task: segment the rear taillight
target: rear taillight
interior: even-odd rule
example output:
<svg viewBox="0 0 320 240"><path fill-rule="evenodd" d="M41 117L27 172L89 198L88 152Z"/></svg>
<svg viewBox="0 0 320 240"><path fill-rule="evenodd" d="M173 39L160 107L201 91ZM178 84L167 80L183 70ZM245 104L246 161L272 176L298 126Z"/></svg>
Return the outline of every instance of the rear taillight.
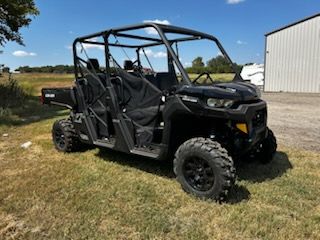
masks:
<svg viewBox="0 0 320 240"><path fill-rule="evenodd" d="M39 99L41 104L44 104L44 97L42 93Z"/></svg>

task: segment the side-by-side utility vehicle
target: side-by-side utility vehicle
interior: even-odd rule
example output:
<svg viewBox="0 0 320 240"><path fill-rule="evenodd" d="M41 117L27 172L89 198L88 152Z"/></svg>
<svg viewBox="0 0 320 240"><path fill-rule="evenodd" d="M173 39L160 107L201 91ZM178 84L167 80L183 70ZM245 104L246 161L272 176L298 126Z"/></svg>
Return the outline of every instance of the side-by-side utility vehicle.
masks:
<svg viewBox="0 0 320 240"><path fill-rule="evenodd" d="M188 29L167 25L163 25L149 22L141 24L111 29L75 39L73 49L75 79L73 88L42 88L42 100L44 104L64 106L70 110L70 116L66 119L55 121L52 131L53 143L58 151L69 152L77 150L81 144L88 144L159 160L172 160L177 179L185 191L201 198L209 198L220 201L226 198L230 189L235 182L236 174L234 162L243 161L253 157L264 163L269 162L275 154L277 145L273 133L267 126L267 109L266 102L262 100L260 90L252 84L243 81L236 68L217 38L211 35ZM234 73L230 81L214 79L222 75L211 73L201 62L202 58L193 61L194 68L200 70L199 74L187 72L186 63L188 56L196 57L202 54L207 57L211 51L196 42L204 40L217 47L218 51L211 54L223 60ZM186 50L188 54L182 58L179 51ZM126 59L120 57L121 53L125 55ZM187 47L182 47L184 43L188 43ZM165 51L152 50L161 48ZM163 70L156 71L156 66ZM123 67L118 63L124 61ZM214 66L212 60L209 66ZM221 74L225 77L231 74ZM133 53L130 57L128 51ZM151 60L156 61L151 65ZM161 59L166 64L160 63Z"/></svg>

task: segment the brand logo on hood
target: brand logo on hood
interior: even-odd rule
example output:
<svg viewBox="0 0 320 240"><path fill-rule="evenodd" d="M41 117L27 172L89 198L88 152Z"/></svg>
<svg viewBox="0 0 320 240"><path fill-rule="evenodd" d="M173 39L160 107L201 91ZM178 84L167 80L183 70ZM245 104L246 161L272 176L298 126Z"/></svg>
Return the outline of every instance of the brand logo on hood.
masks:
<svg viewBox="0 0 320 240"><path fill-rule="evenodd" d="M254 93L254 91L252 89L248 88L248 90L250 93Z"/></svg>
<svg viewBox="0 0 320 240"><path fill-rule="evenodd" d="M226 90L227 91L234 93L237 91L236 89L227 87Z"/></svg>

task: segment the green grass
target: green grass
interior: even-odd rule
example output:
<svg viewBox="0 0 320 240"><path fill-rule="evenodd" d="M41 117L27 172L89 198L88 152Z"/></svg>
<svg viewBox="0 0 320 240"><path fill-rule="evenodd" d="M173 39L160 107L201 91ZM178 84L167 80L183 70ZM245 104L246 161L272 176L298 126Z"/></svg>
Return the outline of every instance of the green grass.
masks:
<svg viewBox="0 0 320 240"><path fill-rule="evenodd" d="M42 86L43 87L61 87L70 86L73 84L74 78L74 74L59 74L37 73L25 73L23 74L15 74L14 73L13 78L17 79L22 86L32 92L32 94L37 96L40 95Z"/></svg>
<svg viewBox="0 0 320 240"><path fill-rule="evenodd" d="M220 73L218 74L210 74L210 76L213 80L226 82L229 81L233 80L235 74L231 73ZM189 74L190 79L192 80L199 76L199 74ZM201 77L201 80L204 80L208 77L205 75Z"/></svg>
<svg viewBox="0 0 320 240"><path fill-rule="evenodd" d="M165 164L147 159L96 148L77 153L65 154L56 151L51 142L51 127L54 120L65 117L66 112L58 109L42 106L34 98L30 98L27 106L12 110L16 113L16 121L0 122L0 239L286 239L320 239L320 194L319 181L320 153L280 146L274 161L269 165L246 164L238 167L238 178L236 186L232 189L228 202L222 204L200 200L183 192L174 178L170 164ZM23 149L19 146L26 141L32 141L31 148ZM9 133L9 137L2 137L2 133ZM33 79L27 80L32 84Z"/></svg>
<svg viewBox="0 0 320 240"><path fill-rule="evenodd" d="M0 78L0 93L9 96L4 96L5 100L11 101L11 105L20 107L7 108L5 109L0 108L0 130L1 130L8 126L17 126L26 124L33 121L39 121L54 116L58 116L67 112L55 107L43 106L39 104L40 101L41 87L57 87L72 86L73 75L69 74L15 74L11 76L19 85L16 87L17 91L13 91L11 95L8 91L4 92L6 89L1 86L5 86L9 75L2 75ZM22 85L22 89L18 87ZM21 93L19 92L25 90ZM0 95L0 100L2 100Z"/></svg>

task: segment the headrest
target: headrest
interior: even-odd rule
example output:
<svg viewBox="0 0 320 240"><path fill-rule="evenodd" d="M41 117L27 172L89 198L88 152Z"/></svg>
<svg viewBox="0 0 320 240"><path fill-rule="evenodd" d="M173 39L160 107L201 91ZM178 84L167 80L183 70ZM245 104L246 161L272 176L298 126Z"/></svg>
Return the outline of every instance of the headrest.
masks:
<svg viewBox="0 0 320 240"><path fill-rule="evenodd" d="M93 58L89 58L87 62L87 69L90 70L100 70L99 61L97 59Z"/></svg>
<svg viewBox="0 0 320 240"><path fill-rule="evenodd" d="M125 71L126 69L128 71L129 70L133 70L133 62L130 60L125 60L123 66Z"/></svg>

